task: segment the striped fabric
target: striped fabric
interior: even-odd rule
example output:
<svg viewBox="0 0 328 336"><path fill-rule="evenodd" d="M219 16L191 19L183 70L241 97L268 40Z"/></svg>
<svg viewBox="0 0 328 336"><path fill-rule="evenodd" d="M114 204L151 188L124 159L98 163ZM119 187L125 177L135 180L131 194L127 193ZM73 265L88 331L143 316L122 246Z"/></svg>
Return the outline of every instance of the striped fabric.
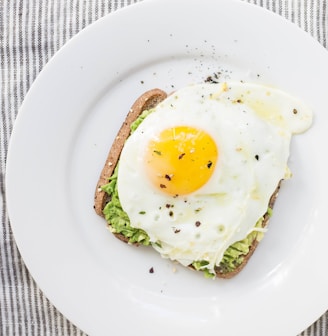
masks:
<svg viewBox="0 0 328 336"><path fill-rule="evenodd" d="M62 315L58 312L40 291L27 270L15 244L6 210L5 191L5 166L9 140L15 118L26 93L40 71L54 53L69 39L83 28L106 14L138 1L134 0L0 0L0 89L1 93L0 100L1 127L0 132L0 213L1 218L0 237L0 335L8 336L15 335L55 336L62 335L84 335L84 333L74 326ZM328 0L247 0L250 2L264 7L285 17L307 31L327 49L328 19ZM303 336L323 336L328 335L327 313L301 334Z"/></svg>

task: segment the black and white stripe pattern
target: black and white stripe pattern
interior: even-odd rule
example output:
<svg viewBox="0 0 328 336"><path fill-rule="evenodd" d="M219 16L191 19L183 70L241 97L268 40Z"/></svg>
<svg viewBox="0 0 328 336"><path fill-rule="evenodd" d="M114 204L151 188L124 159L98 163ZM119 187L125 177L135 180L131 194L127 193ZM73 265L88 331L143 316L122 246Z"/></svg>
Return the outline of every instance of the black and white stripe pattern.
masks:
<svg viewBox="0 0 328 336"><path fill-rule="evenodd" d="M9 140L15 118L26 93L39 72L57 50L69 39L82 29L99 18L122 7L141 0L20 0L0 0L0 106L1 121L0 136L0 214L1 218L0 237L0 335L25 335L46 336L85 335L55 309L39 289L32 279L21 258L15 244L6 210L4 175ZM328 19L328 0L247 0L248 2L262 6L288 19L307 31L327 49ZM301 334L303 336L324 336L328 334L327 313Z"/></svg>
<svg viewBox="0 0 328 336"><path fill-rule="evenodd" d="M321 0L257 0L248 0L248 2L262 6L282 16L296 24L309 33L325 47L327 48L328 19L328 5L327 1Z"/></svg>

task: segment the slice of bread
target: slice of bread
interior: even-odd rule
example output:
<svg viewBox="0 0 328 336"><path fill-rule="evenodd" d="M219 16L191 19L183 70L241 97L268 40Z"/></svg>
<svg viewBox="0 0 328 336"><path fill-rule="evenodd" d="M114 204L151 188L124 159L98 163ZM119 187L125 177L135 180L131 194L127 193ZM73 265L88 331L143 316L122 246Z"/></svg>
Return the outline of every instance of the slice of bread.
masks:
<svg viewBox="0 0 328 336"><path fill-rule="evenodd" d="M167 93L159 89L153 89L146 92L139 97L132 106L113 143L104 166L101 172L97 185L94 198L94 209L98 215L104 217L103 210L106 204L110 201L110 197L101 187L107 184L110 178L113 174L125 142L131 133L130 128L131 124L141 115L143 111L148 110L155 107L167 97ZM232 271L225 271L219 266L215 267L216 277L228 279L238 274L246 265L256 249L260 240L255 236L246 255L242 255L242 262ZM268 205L268 209L272 209L278 194L280 187L280 182L275 191L271 197ZM262 229L266 227L270 217L269 210L263 217L261 224ZM130 240L120 233L114 233L115 236L122 241L127 243ZM195 269L191 265L190 268ZM139 245L136 242L135 245Z"/></svg>

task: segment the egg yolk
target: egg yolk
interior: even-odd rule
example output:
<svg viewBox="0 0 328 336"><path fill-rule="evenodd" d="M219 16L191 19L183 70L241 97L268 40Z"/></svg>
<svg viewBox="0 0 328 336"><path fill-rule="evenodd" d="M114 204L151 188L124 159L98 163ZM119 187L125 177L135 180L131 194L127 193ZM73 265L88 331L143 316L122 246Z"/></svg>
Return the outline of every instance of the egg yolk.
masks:
<svg viewBox="0 0 328 336"><path fill-rule="evenodd" d="M204 131L193 127L185 126L177 126L179 127L169 128L164 130L154 139L149 142L147 150L145 163L148 176L151 182L159 189L163 192L172 195L183 195L191 193L195 191L204 185L208 181L212 174L218 158L218 149L212 137Z"/></svg>

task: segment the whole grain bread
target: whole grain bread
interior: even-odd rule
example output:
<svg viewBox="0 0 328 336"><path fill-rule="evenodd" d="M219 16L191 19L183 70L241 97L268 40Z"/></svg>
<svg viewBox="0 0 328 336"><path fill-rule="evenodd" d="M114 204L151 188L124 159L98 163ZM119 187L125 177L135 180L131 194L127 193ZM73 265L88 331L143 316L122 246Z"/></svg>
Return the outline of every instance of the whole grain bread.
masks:
<svg viewBox="0 0 328 336"><path fill-rule="evenodd" d="M157 105L167 97L167 93L159 89L152 89L142 94L134 103L130 109L125 120L117 134L117 135L108 154L107 159L100 175L97 185L94 198L94 209L98 215L104 217L103 210L105 206L110 199L109 195L101 189L101 186L107 184L114 171L117 164L126 139L128 138L131 132L130 129L131 124L141 115L143 111L156 107ZM230 272L224 272L219 266L215 269L217 277L227 279L231 278L238 274L246 265L256 249L259 243L258 239L254 239L247 254L243 256L243 262L232 271ZM281 180L269 201L268 207L272 209L278 195L281 183ZM263 216L262 228L265 228L268 224L270 216L268 212ZM128 239L122 234L118 233L114 233L115 236L122 241L127 243Z"/></svg>

